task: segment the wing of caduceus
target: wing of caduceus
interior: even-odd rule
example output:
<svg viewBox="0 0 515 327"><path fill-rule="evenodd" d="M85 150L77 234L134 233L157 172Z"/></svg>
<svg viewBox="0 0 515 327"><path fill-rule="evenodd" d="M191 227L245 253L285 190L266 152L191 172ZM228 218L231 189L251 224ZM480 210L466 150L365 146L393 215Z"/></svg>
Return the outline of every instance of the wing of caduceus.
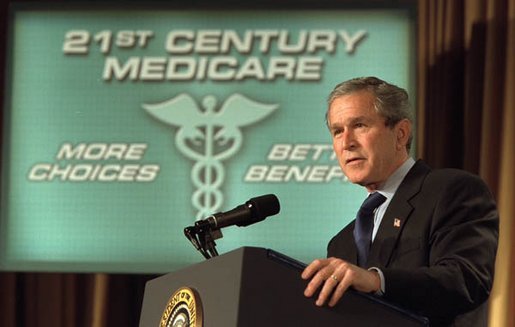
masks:
<svg viewBox="0 0 515 327"><path fill-rule="evenodd" d="M223 160L229 158L241 147L242 137L240 128L246 126L259 122L265 118L278 108L278 104L266 104L254 101L240 94L233 94L224 102L220 110L216 113L212 123L220 128L214 136L214 141L223 146L233 141L233 145L224 152L217 154L217 160Z"/></svg>
<svg viewBox="0 0 515 327"><path fill-rule="evenodd" d="M189 140L194 144L199 144L205 139L205 135L199 127L203 124L204 117L203 113L198 106L195 100L190 95L182 93L173 98L163 102L151 104L143 104L142 107L153 117L159 121L168 125L178 127L179 129L175 138L176 144L180 151L189 158L193 160L201 160L203 156L187 146L186 142Z"/></svg>

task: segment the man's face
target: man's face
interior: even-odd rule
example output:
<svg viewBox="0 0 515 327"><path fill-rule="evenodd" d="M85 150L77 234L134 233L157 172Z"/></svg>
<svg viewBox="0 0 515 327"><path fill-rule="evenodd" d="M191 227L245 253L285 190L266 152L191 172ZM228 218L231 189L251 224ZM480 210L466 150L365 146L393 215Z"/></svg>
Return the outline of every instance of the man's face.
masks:
<svg viewBox="0 0 515 327"><path fill-rule="evenodd" d="M330 105L328 115L328 122L333 141L333 147L338 159L340 166L344 173L351 182L364 186L371 191L383 184L386 180L407 158L405 147L410 126L406 120L399 122L394 128L390 128L385 125L385 118L379 115L374 108L374 97L369 91L360 91L336 98Z"/></svg>

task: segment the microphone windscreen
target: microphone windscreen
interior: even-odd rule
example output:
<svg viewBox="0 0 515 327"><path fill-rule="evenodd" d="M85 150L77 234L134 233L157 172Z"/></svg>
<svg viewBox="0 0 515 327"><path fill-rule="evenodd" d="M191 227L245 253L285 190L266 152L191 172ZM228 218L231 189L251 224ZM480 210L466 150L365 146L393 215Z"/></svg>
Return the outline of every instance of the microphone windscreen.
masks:
<svg viewBox="0 0 515 327"><path fill-rule="evenodd" d="M253 219L258 220L262 220L269 216L275 215L275 214L279 213L280 209L280 204L278 198L273 194L263 195L258 197L252 198L246 203L251 206L251 208Z"/></svg>

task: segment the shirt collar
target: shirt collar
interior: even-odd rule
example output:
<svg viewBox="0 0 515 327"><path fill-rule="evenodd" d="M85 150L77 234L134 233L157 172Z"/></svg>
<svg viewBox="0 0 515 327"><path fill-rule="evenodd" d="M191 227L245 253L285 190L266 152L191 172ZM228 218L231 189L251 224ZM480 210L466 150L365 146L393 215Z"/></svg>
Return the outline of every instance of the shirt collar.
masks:
<svg viewBox="0 0 515 327"><path fill-rule="evenodd" d="M401 183L404 178L415 163L415 161L413 158L409 157L398 169L394 171L392 175L389 177L381 188L377 189L377 191L389 199L391 199Z"/></svg>

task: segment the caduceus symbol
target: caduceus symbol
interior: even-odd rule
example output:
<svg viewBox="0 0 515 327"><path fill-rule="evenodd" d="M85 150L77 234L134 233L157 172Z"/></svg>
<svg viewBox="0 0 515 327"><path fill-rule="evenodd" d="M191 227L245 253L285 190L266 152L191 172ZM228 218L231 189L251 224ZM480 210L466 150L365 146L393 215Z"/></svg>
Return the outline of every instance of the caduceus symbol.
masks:
<svg viewBox="0 0 515 327"><path fill-rule="evenodd" d="M240 94L234 94L228 97L217 111L217 98L211 95L204 96L200 108L190 95L183 93L163 102L151 104L143 104L142 106L151 116L164 123L178 128L175 138L175 144L179 151L195 162L191 172L191 179L196 188L192 198L192 204L198 210L197 219L203 218L219 210L223 202L223 195L220 188L225 178L225 174L222 161L234 155L241 147L243 138L240 128L260 121L272 113L279 106L275 104L265 104L254 101Z"/></svg>

